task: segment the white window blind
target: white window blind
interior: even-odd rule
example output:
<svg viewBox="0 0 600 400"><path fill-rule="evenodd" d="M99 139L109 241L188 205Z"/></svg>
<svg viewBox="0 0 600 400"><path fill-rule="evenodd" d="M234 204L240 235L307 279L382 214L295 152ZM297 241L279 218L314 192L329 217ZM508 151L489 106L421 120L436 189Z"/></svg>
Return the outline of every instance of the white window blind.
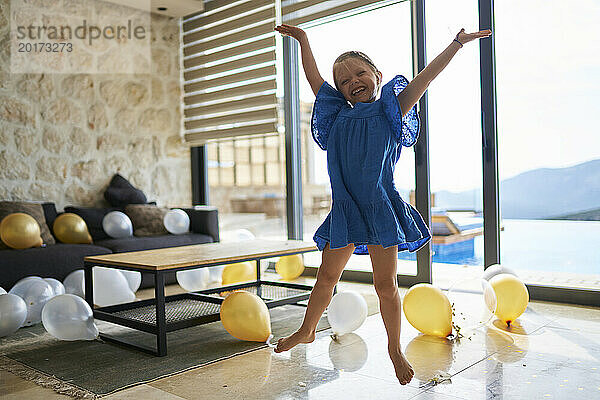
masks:
<svg viewBox="0 0 600 400"><path fill-rule="evenodd" d="M281 0L283 23L294 25L310 24L312 22L320 22L329 19L333 19L351 15L360 12L367 11L373 8L399 2L397 0L389 1L375 0L357 0L353 1L343 0Z"/></svg>
<svg viewBox="0 0 600 400"><path fill-rule="evenodd" d="M268 134L277 132L278 119L276 89L275 11L275 0L246 0L238 1L215 0L205 2L204 11L187 17L183 21L184 114L185 140L191 144L202 144L209 140L238 136Z"/></svg>

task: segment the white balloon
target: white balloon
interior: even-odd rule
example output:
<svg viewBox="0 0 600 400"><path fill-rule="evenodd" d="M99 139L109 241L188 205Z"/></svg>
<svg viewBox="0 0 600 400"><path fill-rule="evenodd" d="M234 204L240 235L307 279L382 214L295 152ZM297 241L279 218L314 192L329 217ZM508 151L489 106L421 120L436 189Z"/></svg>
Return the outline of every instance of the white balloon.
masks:
<svg viewBox="0 0 600 400"><path fill-rule="evenodd" d="M211 281L207 282L205 288L203 289L211 289L218 288L222 286L222 280L220 281Z"/></svg>
<svg viewBox="0 0 600 400"><path fill-rule="evenodd" d="M196 269L182 271L179 271L175 274L178 282L181 287L190 292L204 289L209 281L209 273L208 268L200 268Z"/></svg>
<svg viewBox="0 0 600 400"><path fill-rule="evenodd" d="M2 294L6 294L7 293L1 286L0 288L0 296Z"/></svg>
<svg viewBox="0 0 600 400"><path fill-rule="evenodd" d="M337 340L332 340L329 345L329 357L335 369L350 372L356 371L362 368L368 359L368 349L367 345L361 337L354 333L349 333L339 337Z"/></svg>
<svg viewBox="0 0 600 400"><path fill-rule="evenodd" d="M219 265L217 266L216 266L205 268L208 272L209 273L208 280L210 282L222 282L222 273L225 267L224 265Z"/></svg>
<svg viewBox="0 0 600 400"><path fill-rule="evenodd" d="M123 275L126 279L131 290L131 291L135 293L139 288L141 283L142 278L141 273L137 271L119 270Z"/></svg>
<svg viewBox="0 0 600 400"><path fill-rule="evenodd" d="M85 287L84 283L85 279L84 270L80 269L72 272L64 279L63 284L65 288L65 294L73 294L83 298L85 297Z"/></svg>
<svg viewBox="0 0 600 400"><path fill-rule="evenodd" d="M355 292L350 291L346 292L340 292L333 296L328 308L327 318L334 333L341 335L352 332L360 327L367 317L367 304L365 299L359 294Z"/></svg>
<svg viewBox="0 0 600 400"><path fill-rule="evenodd" d="M113 238L122 238L132 236L133 232L132 222L128 216L122 212L118 211L112 211L105 215L102 221L102 226L107 235Z"/></svg>
<svg viewBox="0 0 600 400"><path fill-rule="evenodd" d="M42 321L45 328L50 334L58 339L67 341L80 340L92 340L98 337L99 333L95 324L92 311L90 307L84 300L77 296L72 294L62 294L54 297L46 304L42 311Z"/></svg>
<svg viewBox="0 0 600 400"><path fill-rule="evenodd" d="M33 279L17 287L17 283L14 288L16 293L13 293L11 288L11 294L15 294L19 293L19 295L25 302L27 309L27 317L23 325L24 326L30 326L41 322L41 313L44 306L54 295L54 292L51 285L42 279Z"/></svg>
<svg viewBox="0 0 600 400"><path fill-rule="evenodd" d="M269 266L269 262L265 262L267 261L263 262L262 262L260 267L261 273L265 273Z"/></svg>
<svg viewBox="0 0 600 400"><path fill-rule="evenodd" d="M235 232L234 230L236 238L241 241L246 240L250 240L255 239L255 235L250 231L246 229L237 229Z"/></svg>
<svg viewBox="0 0 600 400"><path fill-rule="evenodd" d="M5 294L0 294L0 337L11 335L21 327L25 321L27 316L27 308L23 299L16 295L3 293Z"/></svg>
<svg viewBox="0 0 600 400"><path fill-rule="evenodd" d="M53 278L43 278L43 280L47 282L51 286L53 290L54 296L58 295L65 294L65 288L63 284L59 281Z"/></svg>
<svg viewBox="0 0 600 400"><path fill-rule="evenodd" d="M220 232L220 241L225 242L236 242L255 239L255 235L250 231L246 229L236 229L236 230Z"/></svg>
<svg viewBox="0 0 600 400"><path fill-rule="evenodd" d="M26 277L25 277L16 282L14 286L13 284L13 287L20 283L22 283L30 280L43 279L39 276L28 276Z"/></svg>
<svg viewBox="0 0 600 400"><path fill-rule="evenodd" d="M487 280L488 281L495 276L504 273L511 274L517 277L519 276L512 269L505 267L500 264L494 264L485 269L485 270L483 274L483 279Z"/></svg>
<svg viewBox="0 0 600 400"><path fill-rule="evenodd" d="M190 219L187 213L180 209L172 209L166 213L163 219L163 223L167 231L173 234L183 234L189 232L190 223Z"/></svg>
<svg viewBox="0 0 600 400"><path fill-rule="evenodd" d="M497 305L497 299L493 288L487 280L480 278L474 278L470 279L460 280L451 284L448 290L444 292L452 307L452 324L457 331L464 335L484 325L493 318Z"/></svg>
<svg viewBox="0 0 600 400"><path fill-rule="evenodd" d="M21 279L15 283L11 289L9 291L10 294L13 294L23 298L31 283L32 283L37 280L42 280L42 278L38 276L30 276Z"/></svg>
<svg viewBox="0 0 600 400"><path fill-rule="evenodd" d="M94 304L101 306L108 306L134 301L136 296L130 288L127 280L125 277L119 270L110 268L98 267L93 267Z"/></svg>

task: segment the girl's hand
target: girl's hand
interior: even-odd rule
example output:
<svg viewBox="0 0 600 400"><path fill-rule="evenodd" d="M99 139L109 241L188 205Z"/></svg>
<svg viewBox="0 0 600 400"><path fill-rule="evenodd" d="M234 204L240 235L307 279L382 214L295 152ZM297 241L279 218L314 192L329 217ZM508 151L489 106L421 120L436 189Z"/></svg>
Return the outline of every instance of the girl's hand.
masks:
<svg viewBox="0 0 600 400"><path fill-rule="evenodd" d="M489 29L473 33L465 33L465 29L464 28L457 34L456 38L460 43L464 45L464 44L474 40L490 36L492 32Z"/></svg>
<svg viewBox="0 0 600 400"><path fill-rule="evenodd" d="M306 33L300 28L294 26L283 24L274 28L275 30L283 35L292 37L298 41L302 41L302 40L306 39Z"/></svg>

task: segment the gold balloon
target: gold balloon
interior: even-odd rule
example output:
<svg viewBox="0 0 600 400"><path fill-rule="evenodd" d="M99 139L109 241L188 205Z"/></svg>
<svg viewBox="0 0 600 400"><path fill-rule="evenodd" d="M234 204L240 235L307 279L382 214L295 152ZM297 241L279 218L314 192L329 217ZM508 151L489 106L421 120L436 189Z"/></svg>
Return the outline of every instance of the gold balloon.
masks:
<svg viewBox="0 0 600 400"><path fill-rule="evenodd" d="M495 314L498 318L508 325L516 319L526 310L529 300L529 294L527 289L523 282L517 277L511 274L499 274L490 279L490 283L494 290L497 298L497 306Z"/></svg>
<svg viewBox="0 0 600 400"><path fill-rule="evenodd" d="M293 255L285 256L280 257L275 266L276 271L283 279L288 280L292 280L298 278L303 272L305 268L301 254L297 254Z"/></svg>
<svg viewBox="0 0 600 400"><path fill-rule="evenodd" d="M435 338L422 335L418 335L409 342L404 351L406 358L413 367L415 374L415 378L421 381L428 381L440 375L440 372L444 373L448 373L454 361L452 341L444 338Z"/></svg>
<svg viewBox="0 0 600 400"><path fill-rule="evenodd" d="M8 246L15 249L24 249L32 247L40 247L43 243L38 222L31 216L25 213L12 213L5 217L0 224L0 239Z"/></svg>
<svg viewBox="0 0 600 400"><path fill-rule="evenodd" d="M404 297L403 308L404 314L411 325L424 334L440 337L446 337L452 333L452 309L449 301L445 294L438 288L426 283L421 283L411 287Z"/></svg>
<svg viewBox="0 0 600 400"><path fill-rule="evenodd" d="M79 215L72 213L65 213L58 216L53 223L53 230L54 234L58 240L64 243L75 244L88 244L92 243L92 239L85 222Z"/></svg>
<svg viewBox="0 0 600 400"><path fill-rule="evenodd" d="M255 262L247 261L245 262L235 263L226 265L222 273L222 285L229 285L234 283L250 281L257 279Z"/></svg>
<svg viewBox="0 0 600 400"><path fill-rule="evenodd" d="M228 333L237 338L246 341L266 342L271 334L271 330L270 315L267 306L261 298L251 293L244 291L237 291L228 295L221 304L220 313L220 317L223 324Z"/></svg>

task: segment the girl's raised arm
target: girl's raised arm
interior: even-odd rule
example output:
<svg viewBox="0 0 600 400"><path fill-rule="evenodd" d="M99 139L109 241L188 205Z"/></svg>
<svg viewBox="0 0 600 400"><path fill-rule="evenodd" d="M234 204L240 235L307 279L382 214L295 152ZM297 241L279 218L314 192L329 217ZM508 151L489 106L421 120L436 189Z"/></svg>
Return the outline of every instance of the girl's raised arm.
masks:
<svg viewBox="0 0 600 400"><path fill-rule="evenodd" d="M476 39L487 37L491 35L491 30L485 30L474 33L468 34L462 29L450 45L418 74L397 97L403 114L406 115L419 100L427 89L432 80L444 69L463 44Z"/></svg>
<svg viewBox="0 0 600 400"><path fill-rule="evenodd" d="M307 79L315 95L316 96L324 81L319 72L306 34L301 28L289 25L283 24L276 27L275 30L283 35L292 37L298 41L300 45L303 68Z"/></svg>

